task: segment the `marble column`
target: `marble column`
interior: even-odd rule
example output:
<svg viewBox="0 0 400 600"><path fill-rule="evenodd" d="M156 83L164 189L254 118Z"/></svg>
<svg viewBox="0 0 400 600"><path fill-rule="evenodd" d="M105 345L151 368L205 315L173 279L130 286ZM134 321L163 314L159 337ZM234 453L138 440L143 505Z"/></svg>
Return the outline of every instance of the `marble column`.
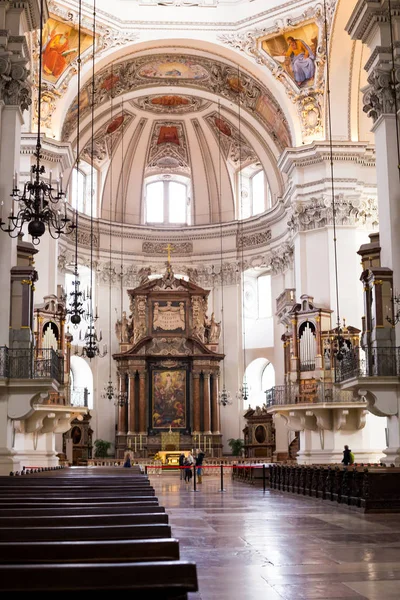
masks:
<svg viewBox="0 0 400 600"><path fill-rule="evenodd" d="M200 432L200 373L196 372L193 372L193 432L198 433Z"/></svg>
<svg viewBox="0 0 400 600"><path fill-rule="evenodd" d="M146 422L146 371L140 371L139 374L139 432L144 435L147 433Z"/></svg>
<svg viewBox="0 0 400 600"><path fill-rule="evenodd" d="M212 387L212 409L211 413L212 417L211 427L212 433L219 434L220 432L220 417L218 397L219 389L219 382L218 373L214 372L212 375L211 383Z"/></svg>
<svg viewBox="0 0 400 600"><path fill-rule="evenodd" d="M137 403L136 394L136 372L132 372L134 373L129 373L129 385L128 408L128 435L132 435L137 432L136 415L136 401Z"/></svg>
<svg viewBox="0 0 400 600"><path fill-rule="evenodd" d="M127 431L126 412L126 407L123 403L123 405L118 407L118 435L125 435ZM125 373L119 373L120 385L120 391L122 396L126 391L126 384Z"/></svg>
<svg viewBox="0 0 400 600"><path fill-rule="evenodd" d="M204 372L203 375L204 386L203 387L204 392L203 393L203 425L205 434L211 434L211 409L210 386L210 372Z"/></svg>

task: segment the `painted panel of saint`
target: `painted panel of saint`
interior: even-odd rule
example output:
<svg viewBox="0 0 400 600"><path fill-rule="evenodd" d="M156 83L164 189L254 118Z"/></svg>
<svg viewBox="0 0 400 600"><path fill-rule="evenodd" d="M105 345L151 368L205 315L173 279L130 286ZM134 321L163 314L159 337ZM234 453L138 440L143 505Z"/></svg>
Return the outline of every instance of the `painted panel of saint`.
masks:
<svg viewBox="0 0 400 600"><path fill-rule="evenodd" d="M43 33L42 58L43 78L51 83L56 83L72 61L78 57L78 30L65 23L49 18L45 25ZM86 33L81 33L81 54L92 44L93 36Z"/></svg>
<svg viewBox="0 0 400 600"><path fill-rule="evenodd" d="M154 370L152 373L152 428L155 429L177 428L181 429L186 427L186 370L167 370L169 371Z"/></svg>
<svg viewBox="0 0 400 600"><path fill-rule="evenodd" d="M262 41L261 44L262 49L281 65L299 87L307 87L313 85L315 76L315 64L319 33L318 26L314 23L308 23L289 32L282 33Z"/></svg>

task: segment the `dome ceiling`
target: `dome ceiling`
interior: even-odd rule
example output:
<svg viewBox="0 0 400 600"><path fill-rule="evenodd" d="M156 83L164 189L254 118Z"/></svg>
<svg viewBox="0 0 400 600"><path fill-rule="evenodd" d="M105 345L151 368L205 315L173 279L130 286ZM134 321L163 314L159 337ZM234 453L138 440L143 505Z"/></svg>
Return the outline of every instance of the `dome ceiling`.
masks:
<svg viewBox="0 0 400 600"><path fill-rule="evenodd" d="M274 194L279 195L281 181L276 169L276 159L284 148L291 145L291 135L287 121L281 109L266 87L248 73L230 64L203 56L168 54L135 56L99 70L95 77L94 159L97 167L102 171L103 188L100 214L104 217L138 224L143 223L143 187L146 176L174 175L190 177L192 184L194 224L216 223L235 219L236 172L250 165L264 168ZM80 96L80 130L82 158L90 162L92 149L91 84L89 80L82 88ZM76 143L78 106L76 98L67 112L62 130L62 140Z"/></svg>

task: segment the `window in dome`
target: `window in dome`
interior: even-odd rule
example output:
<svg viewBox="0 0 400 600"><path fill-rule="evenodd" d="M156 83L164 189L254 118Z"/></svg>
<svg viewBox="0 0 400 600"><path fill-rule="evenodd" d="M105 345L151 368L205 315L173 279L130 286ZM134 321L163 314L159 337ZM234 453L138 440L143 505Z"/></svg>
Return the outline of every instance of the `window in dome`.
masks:
<svg viewBox="0 0 400 600"><path fill-rule="evenodd" d="M80 212L90 216L92 208L91 205L92 195L93 193L93 217L96 217L97 203L97 170L93 169L93 190L91 190L92 179L91 168L89 164L83 161L81 161L79 169L73 168L71 182L68 191L68 197L72 207Z"/></svg>
<svg viewBox="0 0 400 600"><path fill-rule="evenodd" d="M241 198L239 214L241 219L246 219L263 213L272 206L272 196L265 173L263 169L254 172L257 166L253 164L244 168L239 175L238 184L241 189Z"/></svg>
<svg viewBox="0 0 400 600"><path fill-rule="evenodd" d="M183 181L166 179L158 180L153 179L146 184L145 207L146 223L152 224L177 225L188 224L189 220L189 210L190 206L189 197L189 185Z"/></svg>

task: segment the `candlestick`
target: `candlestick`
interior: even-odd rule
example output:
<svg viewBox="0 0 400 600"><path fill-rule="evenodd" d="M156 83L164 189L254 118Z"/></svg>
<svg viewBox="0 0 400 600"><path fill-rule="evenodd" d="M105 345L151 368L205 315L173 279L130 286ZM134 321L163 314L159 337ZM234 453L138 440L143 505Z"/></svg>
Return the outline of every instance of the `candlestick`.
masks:
<svg viewBox="0 0 400 600"><path fill-rule="evenodd" d="M134 441L135 449L135 454L137 450L137 439L135 435Z"/></svg>
<svg viewBox="0 0 400 600"><path fill-rule="evenodd" d="M131 440L129 437L128 442L128 448L131 448Z"/></svg>
<svg viewBox="0 0 400 600"><path fill-rule="evenodd" d="M139 449L142 450L142 436L140 433L139 438Z"/></svg>

